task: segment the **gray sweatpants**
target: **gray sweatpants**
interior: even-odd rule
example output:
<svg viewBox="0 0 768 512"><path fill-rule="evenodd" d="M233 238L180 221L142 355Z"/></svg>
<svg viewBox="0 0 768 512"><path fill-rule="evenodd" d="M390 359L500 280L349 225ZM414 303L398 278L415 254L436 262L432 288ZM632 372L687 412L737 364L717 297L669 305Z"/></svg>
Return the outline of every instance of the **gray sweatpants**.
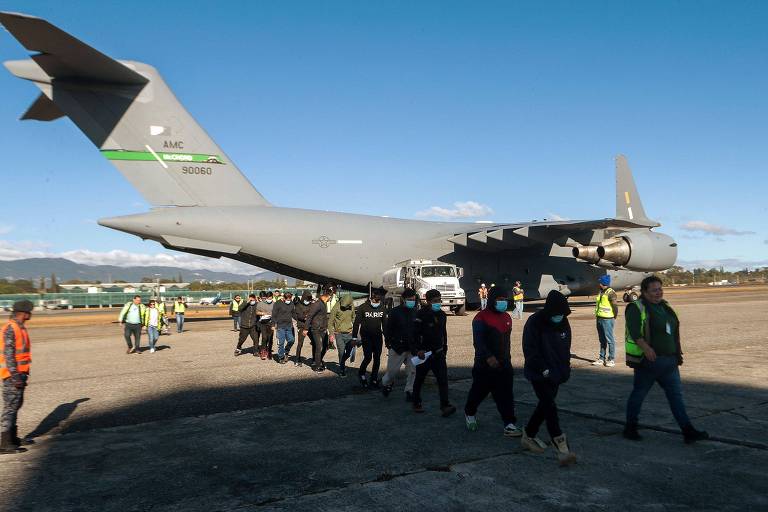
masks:
<svg viewBox="0 0 768 512"><path fill-rule="evenodd" d="M17 389L13 383L12 378L3 379L3 387L2 391L3 399L3 405L2 416L0 416L0 431L7 432L17 425L18 410L23 406L24 389ZM26 379L26 374L22 377Z"/></svg>
<svg viewBox="0 0 768 512"><path fill-rule="evenodd" d="M411 362L411 353L406 349L402 354L398 354L395 350L390 348L388 354L386 372L382 380L382 385L387 386L393 384L397 376L402 365L406 365L407 378L405 388L405 392L412 392L415 378L415 368Z"/></svg>

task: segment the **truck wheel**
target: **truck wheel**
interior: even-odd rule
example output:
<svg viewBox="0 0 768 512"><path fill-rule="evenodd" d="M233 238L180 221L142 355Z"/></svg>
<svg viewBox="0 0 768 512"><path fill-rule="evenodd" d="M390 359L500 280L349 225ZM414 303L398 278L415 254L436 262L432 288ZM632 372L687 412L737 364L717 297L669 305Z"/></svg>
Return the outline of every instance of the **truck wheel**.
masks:
<svg viewBox="0 0 768 512"><path fill-rule="evenodd" d="M468 312L467 314L466 304L459 306L454 309L454 314L457 316L467 316Z"/></svg>
<svg viewBox="0 0 768 512"><path fill-rule="evenodd" d="M637 299L639 298L637 293L633 291L629 293L629 298L631 303L632 302L639 300Z"/></svg>

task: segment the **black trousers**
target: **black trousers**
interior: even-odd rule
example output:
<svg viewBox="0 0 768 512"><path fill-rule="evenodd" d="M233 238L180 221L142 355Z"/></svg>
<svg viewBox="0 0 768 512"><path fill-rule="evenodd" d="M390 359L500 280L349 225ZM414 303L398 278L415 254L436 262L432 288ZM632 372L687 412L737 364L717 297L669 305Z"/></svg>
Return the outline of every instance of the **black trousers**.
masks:
<svg viewBox="0 0 768 512"><path fill-rule="evenodd" d="M141 337L142 325L140 324L132 324L126 322L124 325L124 338L127 345L129 349L134 348L138 351L140 347L140 341ZM132 348L131 337L132 335L134 339L134 345Z"/></svg>
<svg viewBox="0 0 768 512"><path fill-rule="evenodd" d="M532 437L536 435L542 423L546 420L547 431L552 439L563 434L560 428L557 408L555 401L559 388L559 384L554 383L547 379L530 382L539 401L525 429L528 436Z"/></svg>
<svg viewBox="0 0 768 512"><path fill-rule="evenodd" d="M475 366L472 371L473 381L467 399L465 407L465 414L469 416L475 416L479 405L490 392L495 402L498 410L505 425L516 422L513 388L513 370L510 365L495 369L485 365L483 366Z"/></svg>
<svg viewBox="0 0 768 512"><path fill-rule="evenodd" d="M362 338L362 348L363 346L364 357L359 368L359 375L362 376L366 374L367 367L369 363L373 362L371 369L371 382L377 381L382 351L383 340L380 336L376 338Z"/></svg>
<svg viewBox="0 0 768 512"><path fill-rule="evenodd" d="M419 404L422 402L421 397L421 389L428 372L431 370L437 381L439 392L441 406L449 405L448 392L447 367L446 358L444 352L439 354L430 356L426 361L416 367L416 372L413 390L413 400L414 404Z"/></svg>
<svg viewBox="0 0 768 512"><path fill-rule="evenodd" d="M259 325L261 332L261 339L260 348L264 349L271 353L273 346L274 330L273 326L269 323L261 323L260 321Z"/></svg>
<svg viewBox="0 0 768 512"><path fill-rule="evenodd" d="M250 335L253 342L254 351L259 344L259 331L257 327L253 326L249 328L243 327L241 325L239 332L237 347L237 349L241 349L243 344Z"/></svg>
<svg viewBox="0 0 768 512"><path fill-rule="evenodd" d="M309 337L313 348L314 362L314 366L321 366L323 363L323 357L327 349L328 338L326 331L309 330Z"/></svg>
<svg viewBox="0 0 768 512"><path fill-rule="evenodd" d="M305 338L304 331L304 327L297 325L296 332L297 330L296 337L296 361L301 362L301 353L303 345ZM289 349L286 349L286 356L288 355Z"/></svg>

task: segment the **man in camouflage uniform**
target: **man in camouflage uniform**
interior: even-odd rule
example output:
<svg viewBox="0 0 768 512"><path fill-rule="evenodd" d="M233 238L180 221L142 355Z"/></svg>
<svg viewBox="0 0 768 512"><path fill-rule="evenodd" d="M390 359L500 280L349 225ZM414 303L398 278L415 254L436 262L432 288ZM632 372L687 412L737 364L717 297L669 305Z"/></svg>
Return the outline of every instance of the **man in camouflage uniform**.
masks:
<svg viewBox="0 0 768 512"><path fill-rule="evenodd" d="M15 453L26 451L21 444L31 444L31 441L18 438L17 423L18 412L23 403L24 390L27 384L31 360L31 351L28 333L24 324L31 316L33 305L30 301L25 300L14 303L11 317L0 332L2 336L3 350L0 356L0 377L2 377L3 410L0 419L0 454Z"/></svg>

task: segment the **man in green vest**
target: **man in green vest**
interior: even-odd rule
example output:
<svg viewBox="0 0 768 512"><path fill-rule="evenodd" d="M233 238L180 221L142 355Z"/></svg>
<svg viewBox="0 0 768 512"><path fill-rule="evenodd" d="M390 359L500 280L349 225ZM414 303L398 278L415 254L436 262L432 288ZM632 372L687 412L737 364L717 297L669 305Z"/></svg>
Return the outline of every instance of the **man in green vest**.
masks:
<svg viewBox="0 0 768 512"><path fill-rule="evenodd" d="M239 294L235 296L230 305L230 315L232 316L234 324L233 331L238 332L240 329L240 307L244 302Z"/></svg>
<svg viewBox="0 0 768 512"><path fill-rule="evenodd" d="M591 364L597 366L615 367L615 347L614 326L618 311L616 292L610 287L611 279L609 275L604 275L599 278L599 283L600 291L597 297L595 310L597 329L600 345L600 349L599 358Z"/></svg>
<svg viewBox="0 0 768 512"><path fill-rule="evenodd" d="M141 295L136 295L132 300L124 305L119 315L118 322L124 327L124 338L127 345L127 354L140 353L140 342L142 327L144 323L146 314L146 307L141 301ZM134 344L131 343L131 335L134 339Z"/></svg>
<svg viewBox="0 0 768 512"><path fill-rule="evenodd" d="M177 328L177 333L182 333L187 304L180 295L174 303L173 307L173 311L175 315Z"/></svg>
<svg viewBox="0 0 768 512"><path fill-rule="evenodd" d="M688 417L683 399L679 367L683 363L680 336L680 324L677 314L663 298L662 282L657 276L648 276L641 283L641 298L627 306L626 311L625 345L627 365L634 369L633 389L627 402L626 425L623 434L625 438L632 440L641 440L638 430L639 414L644 400L654 383L658 382L664 391L672 413L682 431L686 444L710 438L706 432L696 430Z"/></svg>

